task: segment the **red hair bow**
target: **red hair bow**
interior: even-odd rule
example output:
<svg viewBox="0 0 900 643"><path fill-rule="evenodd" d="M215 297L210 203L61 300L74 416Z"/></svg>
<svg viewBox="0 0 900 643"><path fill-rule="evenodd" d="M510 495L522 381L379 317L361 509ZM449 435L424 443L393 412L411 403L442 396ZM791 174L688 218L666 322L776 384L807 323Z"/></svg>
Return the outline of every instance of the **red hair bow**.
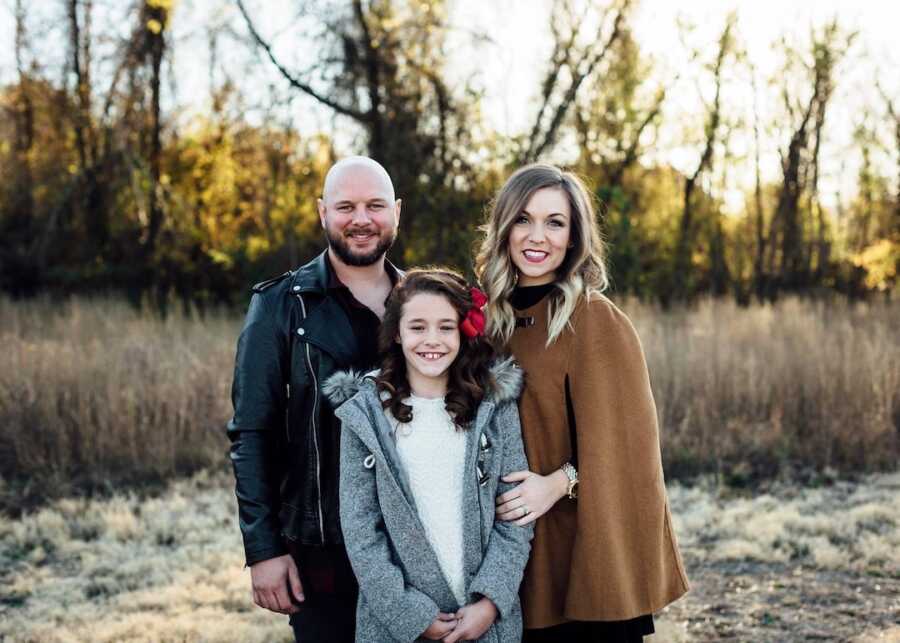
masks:
<svg viewBox="0 0 900 643"><path fill-rule="evenodd" d="M470 291L474 307L470 308L460 325L461 332L469 338L473 339L484 334L486 318L481 308L487 303L487 296L480 289L473 287Z"/></svg>

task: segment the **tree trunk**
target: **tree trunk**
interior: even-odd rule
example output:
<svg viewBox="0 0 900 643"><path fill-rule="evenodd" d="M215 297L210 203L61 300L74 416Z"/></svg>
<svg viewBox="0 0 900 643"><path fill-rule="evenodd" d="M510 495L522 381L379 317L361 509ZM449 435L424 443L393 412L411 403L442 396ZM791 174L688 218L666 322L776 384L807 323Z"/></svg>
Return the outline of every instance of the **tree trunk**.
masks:
<svg viewBox="0 0 900 643"><path fill-rule="evenodd" d="M694 206L692 197L698 180L703 173L711 169L714 149L718 139L718 134L721 118L721 95L724 64L731 50L733 41L731 35L736 19L733 13L728 19L719 41L719 49L714 68L715 95L704 129L706 138L704 147L697 167L693 173L685 179L683 207L675 249L671 279L673 296L684 298L690 294L691 286L691 249L694 238Z"/></svg>
<svg viewBox="0 0 900 643"><path fill-rule="evenodd" d="M800 198L802 190L801 178L803 154L807 139L806 129L808 121L809 111L807 117L792 138L784 171L784 180L776 211L776 218L781 224L781 250L778 276L780 283L789 288L796 287L802 265L802 253L803 233L799 215Z"/></svg>
<svg viewBox="0 0 900 643"><path fill-rule="evenodd" d="M753 275L754 292L758 301L762 301L764 297L765 286L764 259L766 248L766 240L764 232L764 214L760 162L760 147L759 114L757 102L757 93L756 82L754 73L753 85L754 99L754 125L755 157L755 190L754 194L755 210L754 223L756 244L755 245Z"/></svg>
<svg viewBox="0 0 900 643"><path fill-rule="evenodd" d="M156 20L161 27L156 31L146 28L147 50L150 60L150 83L151 95L150 110L148 163L149 168L148 205L148 228L145 243L145 256L149 258L153 255L164 216L159 191L161 172L162 143L161 138L162 125L161 120L161 67L165 51L165 26L167 22L167 13L165 8L147 4L145 8L150 20Z"/></svg>
<svg viewBox="0 0 900 643"><path fill-rule="evenodd" d="M16 0L15 11L15 53L19 84L15 109L16 118L14 118L16 159L19 173L18 181L19 187L15 192L17 203L13 209L17 216L29 226L34 224L33 176L30 158L30 154L34 144L35 128L34 130L35 114L34 105L32 100L30 78L26 75L24 58L26 42L25 25L25 10L22 0Z"/></svg>

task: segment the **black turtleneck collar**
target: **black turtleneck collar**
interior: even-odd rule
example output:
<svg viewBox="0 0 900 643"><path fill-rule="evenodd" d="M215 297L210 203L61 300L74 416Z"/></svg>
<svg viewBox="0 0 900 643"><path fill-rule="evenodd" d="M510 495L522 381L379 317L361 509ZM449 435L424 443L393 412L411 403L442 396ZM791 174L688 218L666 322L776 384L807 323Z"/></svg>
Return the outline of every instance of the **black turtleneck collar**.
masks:
<svg viewBox="0 0 900 643"><path fill-rule="evenodd" d="M514 289L510 298L510 302L514 309L519 310L523 310L532 307L543 299L554 287L554 283L551 283L533 286L519 286Z"/></svg>

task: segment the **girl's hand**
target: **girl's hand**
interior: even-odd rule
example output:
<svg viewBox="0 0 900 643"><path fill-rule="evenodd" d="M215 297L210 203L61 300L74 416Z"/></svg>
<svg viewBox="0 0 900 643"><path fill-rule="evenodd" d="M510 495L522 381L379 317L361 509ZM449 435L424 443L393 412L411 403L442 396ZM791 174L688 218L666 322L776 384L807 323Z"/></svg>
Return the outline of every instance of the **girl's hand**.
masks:
<svg viewBox="0 0 900 643"><path fill-rule="evenodd" d="M457 618L454 614L450 614L439 612L439 614L428 628L423 632L422 637L431 640L440 640L445 636L452 633L458 622Z"/></svg>
<svg viewBox="0 0 900 643"><path fill-rule="evenodd" d="M454 643L461 640L474 641L481 637L490 627L496 619L498 614L497 608L489 598L483 597L478 601L460 608L455 615L458 620L456 628L447 636L443 639L443 643Z"/></svg>
<svg viewBox="0 0 900 643"><path fill-rule="evenodd" d="M504 482L522 482L513 489L497 497L496 517L500 520L507 521L515 521L516 525L522 526L531 523L550 510L555 503L567 494L568 479L564 472L558 470L546 476L525 470L511 473L501 478Z"/></svg>

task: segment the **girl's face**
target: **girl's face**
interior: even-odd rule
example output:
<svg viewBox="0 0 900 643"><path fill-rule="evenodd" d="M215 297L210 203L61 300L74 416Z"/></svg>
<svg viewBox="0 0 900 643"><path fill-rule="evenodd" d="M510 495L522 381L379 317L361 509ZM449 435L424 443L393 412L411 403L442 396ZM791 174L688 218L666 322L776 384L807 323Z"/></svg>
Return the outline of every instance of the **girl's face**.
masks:
<svg viewBox="0 0 900 643"><path fill-rule="evenodd" d="M409 381L412 391L435 390L435 385L442 385L445 392L449 368L459 353L460 345L460 335L457 311L444 296L431 293L420 293L412 296L404 305L399 324L399 336L397 340L401 345L406 362Z"/></svg>
<svg viewBox="0 0 900 643"><path fill-rule="evenodd" d="M565 193L560 188L542 188L533 194L514 222L509 234L509 249L510 257L518 272L520 286L530 286L546 284L555 281L556 272L565 258L570 239L571 221L570 205Z"/></svg>

